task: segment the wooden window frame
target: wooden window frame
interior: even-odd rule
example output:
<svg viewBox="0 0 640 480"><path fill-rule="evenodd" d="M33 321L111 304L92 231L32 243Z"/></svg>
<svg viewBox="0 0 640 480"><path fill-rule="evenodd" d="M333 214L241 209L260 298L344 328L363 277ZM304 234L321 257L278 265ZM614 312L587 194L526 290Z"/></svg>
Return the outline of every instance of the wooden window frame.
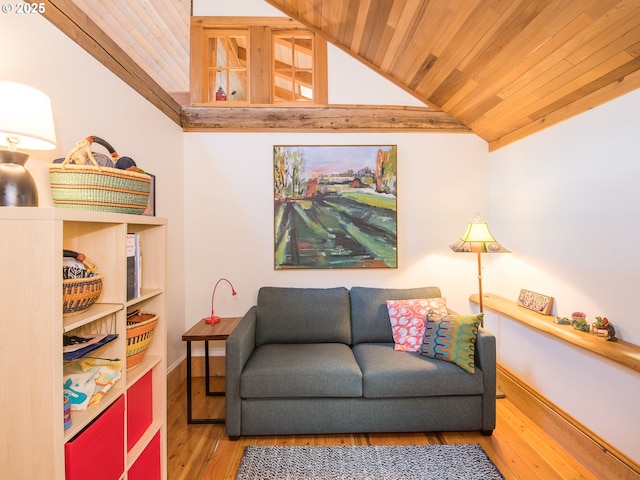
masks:
<svg viewBox="0 0 640 480"><path fill-rule="evenodd" d="M203 60L202 72L203 76L202 81L202 90L201 95L205 103L215 103L211 100L207 100L210 91L212 91L215 97L216 85L213 86L213 90L210 90L211 86L209 85L210 71L216 71L224 73L225 94L227 95L227 101L232 101L237 104L239 103L248 104L250 97L250 80L249 76L250 66L250 60L247 52L246 66L242 67L232 66L227 57L227 62L225 66L211 65L208 55ZM232 30L222 29L206 29L203 33L203 53L208 54L207 46L212 38L221 38L226 39L226 55L229 56L231 49L228 44L230 38L237 37L245 37L246 44L250 46L250 32L246 29L236 29ZM229 88L230 82L230 76L232 71L239 72L245 71L246 81L245 89L246 93L246 100L230 100L231 93Z"/></svg>
<svg viewBox="0 0 640 480"><path fill-rule="evenodd" d="M272 91L271 96L273 104L294 106L298 104L314 105L316 100L317 81L315 77L317 58L315 50L315 36L312 32L296 30L273 30L271 39L272 49ZM295 56L297 51L301 49L295 40L304 37L310 38L311 44L309 51L311 58L311 66L307 68L296 66ZM307 71L309 78L307 82L312 93L312 98L307 99L303 96L299 94L299 100L296 99L296 84ZM276 100L280 95L277 94L279 88L277 84L278 77L284 78L286 82L291 82L291 88L284 91L293 98L286 100ZM278 61L276 51L279 44L286 49L290 48L291 57L290 62L286 62L281 65Z"/></svg>
<svg viewBox="0 0 640 480"><path fill-rule="evenodd" d="M328 101L327 74L327 46L326 41L302 25L289 18L265 17L191 17L190 105L195 106L228 107L284 105L294 107L326 106ZM301 102L274 102L273 83L274 76L273 61L273 35L284 31L289 32L303 31L313 36L313 81L314 85L313 100ZM215 35L214 31L218 32L233 31L247 31L248 50L247 67L248 73L247 100L237 101L228 98L225 102L207 101L208 89L207 39Z"/></svg>

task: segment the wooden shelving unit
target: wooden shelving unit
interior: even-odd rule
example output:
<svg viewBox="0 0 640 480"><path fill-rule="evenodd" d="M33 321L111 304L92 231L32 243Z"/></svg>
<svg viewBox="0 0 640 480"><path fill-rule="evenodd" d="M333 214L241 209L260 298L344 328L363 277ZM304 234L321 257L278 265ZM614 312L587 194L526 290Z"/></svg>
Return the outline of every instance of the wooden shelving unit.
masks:
<svg viewBox="0 0 640 480"><path fill-rule="evenodd" d="M571 344L589 351L632 369L640 372L640 346L620 340L616 342L609 342L600 337L573 329L570 325L564 325L556 324L553 316L546 316L519 306L515 302L494 294L483 294L483 306L500 314L518 321L530 327L554 336ZM470 301L479 304L479 297L477 293L470 296Z"/></svg>
<svg viewBox="0 0 640 480"><path fill-rule="evenodd" d="M160 438L159 478L166 479L166 328L165 307L166 257L166 219L152 217L54 208L0 207L0 375L4 386L0 392L0 478L32 478L65 479L65 447L85 433L85 429L120 399L128 401L132 386L149 373L151 377L150 401L151 419L134 445L128 445L126 409L122 457L124 468L121 480L140 478L128 472L153 441L156 448ZM82 332L118 333L119 337L91 355L106 358L120 358L123 362L122 377L98 404L83 411L72 411L72 426L65 431L63 421L63 371L62 334ZM81 251L94 261L103 276L103 291L98 303L79 315L62 317L62 249ZM131 370L126 371L126 314L135 309L157 313L159 318L152 342L142 362ZM142 275L143 294L138 298L126 301L126 237L128 233L140 233L143 252Z"/></svg>

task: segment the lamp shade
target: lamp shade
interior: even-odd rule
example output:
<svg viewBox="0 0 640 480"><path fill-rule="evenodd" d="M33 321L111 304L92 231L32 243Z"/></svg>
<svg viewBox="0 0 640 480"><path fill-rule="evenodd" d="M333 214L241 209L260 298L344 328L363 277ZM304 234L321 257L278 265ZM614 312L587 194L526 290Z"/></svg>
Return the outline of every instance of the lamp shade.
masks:
<svg viewBox="0 0 640 480"><path fill-rule="evenodd" d="M468 224L466 231L459 240L449 247L455 252L468 252L491 253L510 253L510 251L500 245L495 239L491 233L486 222L475 221Z"/></svg>
<svg viewBox="0 0 640 480"><path fill-rule="evenodd" d="M56 139L50 98L43 92L30 86L10 81L0 81L0 146L17 147L28 150L49 150L56 148Z"/></svg>

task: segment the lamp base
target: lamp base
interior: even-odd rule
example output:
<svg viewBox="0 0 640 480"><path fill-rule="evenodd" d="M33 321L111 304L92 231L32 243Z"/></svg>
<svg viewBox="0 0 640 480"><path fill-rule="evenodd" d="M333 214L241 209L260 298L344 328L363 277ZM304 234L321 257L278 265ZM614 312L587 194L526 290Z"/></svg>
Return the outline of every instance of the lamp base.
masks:
<svg viewBox="0 0 640 480"><path fill-rule="evenodd" d="M215 324L220 322L221 317L211 315L213 316L207 317L205 319L205 323L210 324Z"/></svg>
<svg viewBox="0 0 640 480"><path fill-rule="evenodd" d="M37 188L34 180L24 166L29 157L26 153L6 150L0 150L0 206L16 207L25 206L38 206L38 197Z"/></svg>

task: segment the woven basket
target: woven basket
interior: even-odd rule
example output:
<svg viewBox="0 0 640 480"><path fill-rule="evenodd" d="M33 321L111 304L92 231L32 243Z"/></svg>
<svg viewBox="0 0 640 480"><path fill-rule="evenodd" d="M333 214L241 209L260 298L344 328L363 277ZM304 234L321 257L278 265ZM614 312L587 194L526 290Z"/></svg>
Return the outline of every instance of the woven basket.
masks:
<svg viewBox="0 0 640 480"><path fill-rule="evenodd" d="M70 279L63 280L63 316L70 316L79 314L91 307L101 296L103 283L102 280L102 274L98 273L86 278Z"/></svg>
<svg viewBox="0 0 640 480"><path fill-rule="evenodd" d="M72 256L84 264L90 276L82 278L75 278L63 279L63 316L65 317L79 314L91 307L101 296L103 285L103 275L95 271L96 267L94 263L83 254L68 250L64 250L64 255L68 256Z"/></svg>
<svg viewBox="0 0 640 480"><path fill-rule="evenodd" d="M126 366L127 370L131 369L138 365L142 360L153 338L154 330L158 321L158 317L155 313L141 312L127 317L127 337Z"/></svg>
<svg viewBox="0 0 640 480"><path fill-rule="evenodd" d="M93 142L101 144L109 150L113 159L118 160L118 155L108 143L98 137L89 137L77 143L76 147L68 154L62 163L54 163L49 165L49 177L54 205L57 207L131 214L142 214L148 206L151 181L151 175L122 169L100 166L95 159L90 147ZM72 156L86 148L86 154L92 163L87 165L71 164Z"/></svg>

